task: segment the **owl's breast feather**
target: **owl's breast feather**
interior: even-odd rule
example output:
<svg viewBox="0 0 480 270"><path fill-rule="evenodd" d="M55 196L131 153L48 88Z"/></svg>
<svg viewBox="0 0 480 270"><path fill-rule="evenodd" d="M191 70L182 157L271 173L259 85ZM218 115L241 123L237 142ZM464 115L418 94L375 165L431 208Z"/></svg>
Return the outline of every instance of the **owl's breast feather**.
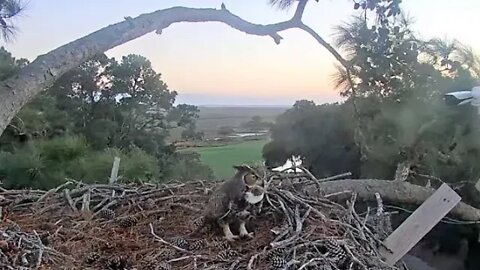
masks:
<svg viewBox="0 0 480 270"><path fill-rule="evenodd" d="M250 192L246 192L244 196L245 196L245 199L248 203L253 204L259 203L263 198L264 197L264 193L261 193L257 195L253 194L255 193Z"/></svg>

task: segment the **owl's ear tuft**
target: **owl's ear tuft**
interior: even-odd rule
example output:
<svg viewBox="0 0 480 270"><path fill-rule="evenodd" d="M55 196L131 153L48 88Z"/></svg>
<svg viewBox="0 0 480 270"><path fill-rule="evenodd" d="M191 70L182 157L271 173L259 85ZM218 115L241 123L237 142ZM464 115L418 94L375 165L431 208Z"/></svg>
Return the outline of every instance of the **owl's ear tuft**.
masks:
<svg viewBox="0 0 480 270"><path fill-rule="evenodd" d="M238 171L243 171L241 172L249 171L253 171L253 169L249 166L244 164L242 165L235 165L232 167Z"/></svg>
<svg viewBox="0 0 480 270"><path fill-rule="evenodd" d="M232 167L238 171L240 171L242 167L241 165L235 165Z"/></svg>

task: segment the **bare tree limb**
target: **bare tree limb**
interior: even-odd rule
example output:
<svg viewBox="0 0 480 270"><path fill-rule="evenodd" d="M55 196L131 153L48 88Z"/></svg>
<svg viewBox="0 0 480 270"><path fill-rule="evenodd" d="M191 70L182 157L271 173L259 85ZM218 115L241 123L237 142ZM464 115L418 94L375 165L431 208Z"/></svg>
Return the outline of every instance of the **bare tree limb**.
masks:
<svg viewBox="0 0 480 270"><path fill-rule="evenodd" d="M329 51L340 64L349 70L349 66L348 62L344 59L336 49L322 38L317 32L308 26L302 23L298 27L298 28L303 30L309 34L321 45Z"/></svg>
<svg viewBox="0 0 480 270"><path fill-rule="evenodd" d="M342 65L346 66L346 62L334 48L323 40L321 36L301 22L301 18L308 0L300 0L294 17L288 21L265 25L252 23L247 21L232 13L225 7L218 9L207 8L203 9L180 7L175 7L141 15L135 18L126 17L124 21L106 27L51 51L46 54L38 56L34 61L24 68L15 76L0 83L0 135L18 112L18 111L36 95L50 86L65 73L95 56L103 53L108 50L152 32L161 33L163 29L175 23L184 22L220 22L228 25L233 28L250 35L271 36L278 45L282 38L278 33L288 29L299 28L309 33L337 59Z"/></svg>
<svg viewBox="0 0 480 270"><path fill-rule="evenodd" d="M359 200L376 202L376 198L375 193L378 193L384 201L399 204L421 205L424 201L434 193L435 189L420 186L401 181L392 181L372 179L364 179L358 180L350 179L327 182L321 182L318 195L337 194L337 196L329 196L329 200L338 201L348 200L351 196L351 193L356 193ZM480 221L480 210L473 207L465 203L461 202L449 213L452 215L458 217L463 220L470 221Z"/></svg>
<svg viewBox="0 0 480 270"><path fill-rule="evenodd" d="M299 0L299 3L292 19L294 21L296 21L300 23L308 0Z"/></svg>

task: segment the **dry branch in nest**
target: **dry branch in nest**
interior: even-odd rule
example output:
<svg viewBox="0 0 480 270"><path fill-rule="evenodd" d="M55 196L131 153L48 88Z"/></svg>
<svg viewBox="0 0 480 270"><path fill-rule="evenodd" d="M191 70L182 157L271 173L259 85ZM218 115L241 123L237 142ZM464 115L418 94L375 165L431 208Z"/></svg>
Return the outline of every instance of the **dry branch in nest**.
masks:
<svg viewBox="0 0 480 270"><path fill-rule="evenodd" d="M247 224L248 230L254 232L254 238L230 243L223 241L220 230L208 230L195 238L186 236L191 232L194 220L200 216L201 210L215 184L202 182L134 185L87 185L73 180L51 191L29 190L1 190L0 205L3 209L2 222L0 229L0 265L6 269L37 269L41 267L55 269L378 269L395 269L384 264L377 250L391 230L388 213L383 213L383 193L374 191L369 194L378 204L377 211L359 215L355 209L355 202L366 195L361 192L345 192L331 186L344 187L342 183L362 180L338 180L346 175L317 180L308 173L296 174L268 173L265 182L266 195L264 200L254 208L253 219ZM346 207L338 204L330 199L348 194ZM319 196L318 191L336 193Z"/></svg>
<svg viewBox="0 0 480 270"><path fill-rule="evenodd" d="M321 183L321 188L310 193L316 195L323 196L327 195L331 199L338 201L342 201L348 199L355 192L362 201L376 201L374 193L379 193L384 200L396 204L403 204L420 205L435 192L435 189L416 185L406 182L371 179L343 179L343 180L324 182ZM451 212L451 215L463 220L470 221L480 221L480 210L469 205L461 201Z"/></svg>

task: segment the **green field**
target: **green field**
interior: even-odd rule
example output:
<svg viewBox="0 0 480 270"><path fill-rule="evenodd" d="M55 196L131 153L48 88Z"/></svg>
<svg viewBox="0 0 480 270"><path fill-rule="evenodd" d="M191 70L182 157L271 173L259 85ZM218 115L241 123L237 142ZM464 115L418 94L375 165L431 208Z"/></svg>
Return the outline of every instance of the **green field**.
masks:
<svg viewBox="0 0 480 270"><path fill-rule="evenodd" d="M234 172L233 165L239 165L243 163L250 163L262 160L262 148L268 142L264 140L259 141L249 141L236 144L221 146L217 146L196 148L195 151L201 155L202 162L210 166L214 171L216 179L223 179L231 177Z"/></svg>

